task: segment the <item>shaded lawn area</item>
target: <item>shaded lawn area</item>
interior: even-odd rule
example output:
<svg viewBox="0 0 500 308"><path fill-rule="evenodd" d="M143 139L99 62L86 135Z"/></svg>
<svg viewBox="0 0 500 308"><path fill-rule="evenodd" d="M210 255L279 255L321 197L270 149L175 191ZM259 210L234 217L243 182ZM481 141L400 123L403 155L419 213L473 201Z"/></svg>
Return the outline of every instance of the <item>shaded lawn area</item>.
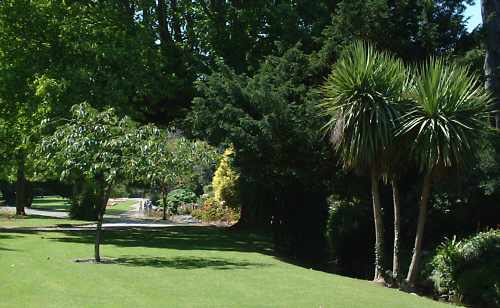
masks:
<svg viewBox="0 0 500 308"><path fill-rule="evenodd" d="M62 226L60 227L69 226L79 225L86 224L91 224L92 222L80 220L76 220L65 218L55 218L43 216L34 215L22 216L18 216L13 213L9 213L0 211L0 227L7 227L11 228L16 227L43 227Z"/></svg>
<svg viewBox="0 0 500 308"><path fill-rule="evenodd" d="M69 207L70 205L67 199L64 198L59 196L46 196L42 197L34 197L32 205L32 209L42 210L57 211L69 211Z"/></svg>
<svg viewBox="0 0 500 308"><path fill-rule="evenodd" d="M210 227L176 227L159 230L139 230L105 231L102 255L115 263L109 264L74 263L75 259L91 258L93 250L94 232L22 232L0 233L0 279L3 283L0 289L0 306L11 307L335 307L443 307L450 306L423 298L374 285L370 282L343 277L307 269L283 262L272 256L272 249L266 236L241 233Z"/></svg>

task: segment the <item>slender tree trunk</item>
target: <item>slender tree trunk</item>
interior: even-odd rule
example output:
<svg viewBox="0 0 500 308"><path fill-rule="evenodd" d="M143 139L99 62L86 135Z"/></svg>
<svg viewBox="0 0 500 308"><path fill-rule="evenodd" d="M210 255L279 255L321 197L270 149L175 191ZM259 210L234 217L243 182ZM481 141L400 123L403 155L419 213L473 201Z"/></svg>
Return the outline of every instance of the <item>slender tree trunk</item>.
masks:
<svg viewBox="0 0 500 308"><path fill-rule="evenodd" d="M372 198L374 219L375 235L375 264L374 277L373 281L381 283L385 282L384 281L383 275L384 261L384 231L382 215L382 211L380 199L379 184L379 178L376 172L372 170L371 177L371 182Z"/></svg>
<svg viewBox="0 0 500 308"><path fill-rule="evenodd" d="M392 182L393 197L394 215L394 233L393 256L393 277L397 282L399 279L399 270L400 266L399 259L400 235L400 200L399 187L399 183L397 179L393 179Z"/></svg>
<svg viewBox="0 0 500 308"><path fill-rule="evenodd" d="M101 193L101 200L96 227L95 250L95 262L97 263L101 262L100 253L100 246L102 239L102 231L103 217L105 213L107 204L108 202L112 187L112 183L105 187L104 180L99 176L98 181L101 185L102 188Z"/></svg>
<svg viewBox="0 0 500 308"><path fill-rule="evenodd" d="M16 215L26 215L25 213L26 199L26 185L25 168L25 164L24 159L20 159L18 163L17 177L16 188Z"/></svg>
<svg viewBox="0 0 500 308"><path fill-rule="evenodd" d="M162 193L163 207L163 218L161 219L166 220L166 215L167 199L165 193Z"/></svg>
<svg viewBox="0 0 500 308"><path fill-rule="evenodd" d="M96 227L95 247L95 252L94 250L95 256L95 262L97 263L101 262L100 253L100 247L101 241L102 229L103 217L104 213L101 211L98 216L98 219Z"/></svg>
<svg viewBox="0 0 500 308"><path fill-rule="evenodd" d="M406 280L406 282L412 289L415 285L419 268L423 239L427 213L428 201L430 194L432 182L432 172L428 172L424 177L421 196L420 200L418 221L414 247L412 258L410 266Z"/></svg>
<svg viewBox="0 0 500 308"><path fill-rule="evenodd" d="M495 127L500 129L500 78L499 74L500 58L500 17L497 15L500 14L500 0L482 0L481 3L483 23L484 28L486 31L486 54L484 66L485 77L486 77L485 87L494 94L494 106L497 111L495 113Z"/></svg>

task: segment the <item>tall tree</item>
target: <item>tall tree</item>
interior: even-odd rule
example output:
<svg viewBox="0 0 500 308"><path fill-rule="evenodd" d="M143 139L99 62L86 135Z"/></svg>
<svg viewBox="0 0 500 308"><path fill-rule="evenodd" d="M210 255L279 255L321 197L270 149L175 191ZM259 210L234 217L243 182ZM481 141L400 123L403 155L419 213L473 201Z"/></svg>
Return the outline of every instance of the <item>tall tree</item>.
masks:
<svg viewBox="0 0 500 308"><path fill-rule="evenodd" d="M392 51L406 61L414 61L423 60L432 55L439 55L453 53L458 43L467 37L465 11L467 3L471 4L472 0L435 0L431 1L403 0L396 1L390 0L350 0L339 2L333 16L331 25L325 29L326 41L326 49L348 44L354 39L363 39L371 42L381 49Z"/></svg>
<svg viewBox="0 0 500 308"><path fill-rule="evenodd" d="M239 75L224 67L198 84L199 96L193 102L193 108L189 116L192 134L207 140L214 145L227 147L233 144L235 151L234 166L239 174L241 217L236 227L270 227L274 230L276 247L282 252L305 261L323 261L325 244L324 229L328 207L326 201L329 180L336 172L335 163L320 130L321 122L316 115L315 103L318 96L312 88L314 82L311 59L298 48L292 48L279 57L268 57L253 77Z"/></svg>
<svg viewBox="0 0 500 308"><path fill-rule="evenodd" d="M494 105L497 111L495 113L495 127L500 129L500 101L500 17L498 16L500 13L500 0L481 0L481 5L483 22L483 26L486 32L486 53L484 65L484 70L486 82L485 86L494 96Z"/></svg>
<svg viewBox="0 0 500 308"><path fill-rule="evenodd" d="M470 74L467 68L454 64L446 65L442 59L432 59L419 67L414 87L412 89L411 98L415 103L413 107L403 118L403 123L399 135L414 141L411 148L411 156L417 163L423 175L423 179L415 241L411 263L406 280L410 287L414 287L419 268L428 204L431 191L432 182L446 170L459 171L472 162L479 149L484 136L488 128L489 106L491 98L488 92L481 86L478 78Z"/></svg>
<svg viewBox="0 0 500 308"><path fill-rule="evenodd" d="M345 168L357 170L370 173L375 233L376 237L375 248L375 260L374 281L384 281L384 229L379 188L380 177L384 171L384 158L388 149L391 145L396 122L399 116L397 105L404 92L407 80L406 73L402 62L387 53L377 52L369 44L358 42L349 47L334 66L330 75L323 87L324 99L319 106L324 114L330 118L326 126L331 131L331 140Z"/></svg>

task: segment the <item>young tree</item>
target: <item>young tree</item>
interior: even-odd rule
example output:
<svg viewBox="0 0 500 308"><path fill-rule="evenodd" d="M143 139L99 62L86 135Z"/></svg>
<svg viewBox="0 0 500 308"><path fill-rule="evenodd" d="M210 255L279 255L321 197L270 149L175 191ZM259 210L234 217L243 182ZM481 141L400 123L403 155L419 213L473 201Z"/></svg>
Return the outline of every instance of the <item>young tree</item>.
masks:
<svg viewBox="0 0 500 308"><path fill-rule="evenodd" d="M101 262L100 253L101 233L103 218L112 188L118 179L128 176L130 168L130 159L134 154L134 150L137 143L137 130L133 122L126 118L121 118L116 115L113 109L109 109L103 112L99 112L85 103L71 107L72 118L65 124L57 128L54 134L42 140L42 147L44 152L49 153L48 159L53 159L61 164L61 178L66 178L75 173L94 180L98 188L98 212L95 243L95 262Z"/></svg>
<svg viewBox="0 0 500 308"><path fill-rule="evenodd" d="M166 130L162 130L150 125L140 129L138 135L142 140L136 151L137 155L132 158L131 163L132 171L136 178L147 183L160 192L163 204L163 220L166 220L167 214L167 196L170 191L197 180L193 178L203 177L207 172L214 169L219 157L218 153L213 147L209 146L206 142L189 140L183 137L177 136L173 133Z"/></svg>
<svg viewBox="0 0 500 308"><path fill-rule="evenodd" d="M489 107L491 100L490 93L481 86L478 78L470 74L467 68L454 64L446 65L442 59L432 59L419 67L414 86L409 96L414 102L414 106L402 119L402 126L397 135L413 141L411 149L411 158L416 161L423 175L423 181L419 207L419 213L414 248L411 263L406 280L410 287L414 286L417 277L422 247L428 202L431 192L431 184L446 169L460 171L463 167L472 162L479 149L484 136L488 129Z"/></svg>
<svg viewBox="0 0 500 308"><path fill-rule="evenodd" d="M397 105L404 91L407 80L406 72L402 62L389 54L377 51L367 43L357 42L349 47L335 65L323 88L324 99L319 106L325 116L330 117L326 127L331 133L331 140L345 168L369 172L371 179L371 186L375 233L376 237L375 250L375 266L374 281L383 281L384 229L379 189L379 183L380 177L384 171L384 160L388 147L392 144L396 120L399 116Z"/></svg>

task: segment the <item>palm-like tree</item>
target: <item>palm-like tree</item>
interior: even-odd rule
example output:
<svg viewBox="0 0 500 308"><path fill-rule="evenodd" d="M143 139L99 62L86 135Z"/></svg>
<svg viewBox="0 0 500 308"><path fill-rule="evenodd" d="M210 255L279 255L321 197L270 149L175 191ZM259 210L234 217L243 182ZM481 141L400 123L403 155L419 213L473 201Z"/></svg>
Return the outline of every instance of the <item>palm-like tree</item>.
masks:
<svg viewBox="0 0 500 308"><path fill-rule="evenodd" d="M411 91L410 97L415 103L411 110L402 118L402 127L398 134L408 140L413 140L410 157L415 160L424 176L420 200L418 222L412 259L406 281L410 286L414 286L418 271L428 203L432 183L436 176L446 169L458 171L471 162L478 149L483 136L488 131L489 105L492 97L482 86L477 77L470 74L468 68L455 65L447 65L441 60L431 59L418 69L414 86Z"/></svg>
<svg viewBox="0 0 500 308"><path fill-rule="evenodd" d="M383 230L382 213L379 190L379 180L383 170L385 153L392 141L394 134L395 124L399 116L397 104L404 92L407 81L407 76L403 63L390 54L377 51L367 43L356 42L347 49L339 60L334 66L332 72L322 88L324 98L319 106L323 114L330 119L325 127L331 132L331 140L345 168L368 172L371 177L371 187L376 238L375 249L375 268L374 281L383 281Z"/></svg>

